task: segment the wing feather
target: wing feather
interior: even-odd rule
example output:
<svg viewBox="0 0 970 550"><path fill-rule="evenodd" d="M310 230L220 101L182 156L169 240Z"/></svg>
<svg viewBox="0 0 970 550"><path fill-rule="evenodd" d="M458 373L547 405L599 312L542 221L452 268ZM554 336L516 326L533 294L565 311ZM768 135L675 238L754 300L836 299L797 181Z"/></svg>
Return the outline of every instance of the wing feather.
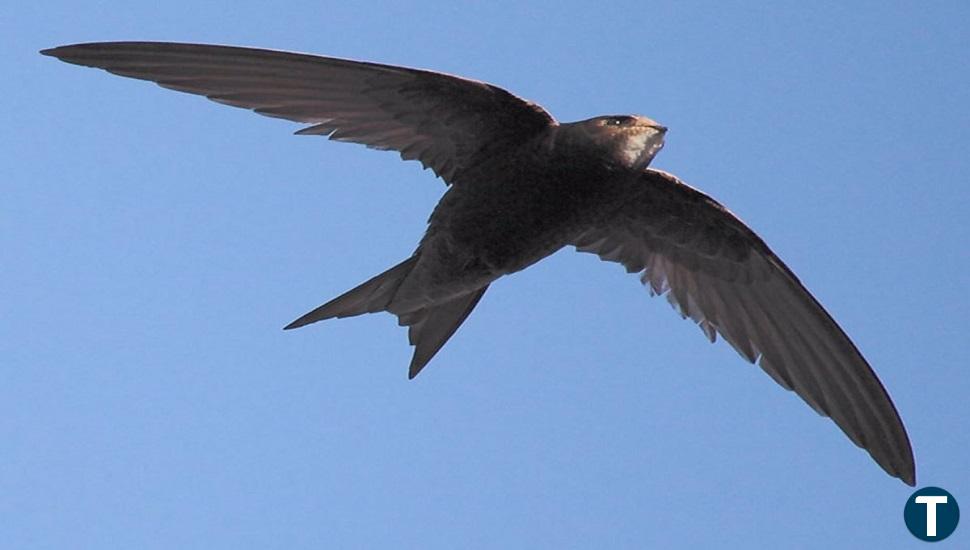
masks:
<svg viewBox="0 0 970 550"><path fill-rule="evenodd" d="M226 46L156 42L109 42L69 45L41 51L69 63L100 68L117 75L151 81L169 89L204 96L222 104L249 109L263 115L311 124L296 134L307 135L328 135L331 139L356 142L373 148L397 150L405 160L416 159L450 184L460 180L466 169L518 146L556 122L544 109L493 85L436 72L290 52Z"/></svg>
<svg viewBox="0 0 970 550"><path fill-rule="evenodd" d="M908 436L890 397L856 346L781 260L745 224L717 202L666 173L648 168L639 179L620 185L619 192L599 206L602 216L573 241L578 249L624 265L630 272L641 272L641 280L654 295L664 295L682 317L692 319L712 342L720 335L748 361L757 364L781 386L796 393L818 413L830 417L855 444L865 449L885 471L911 485L915 484L915 465Z"/></svg>

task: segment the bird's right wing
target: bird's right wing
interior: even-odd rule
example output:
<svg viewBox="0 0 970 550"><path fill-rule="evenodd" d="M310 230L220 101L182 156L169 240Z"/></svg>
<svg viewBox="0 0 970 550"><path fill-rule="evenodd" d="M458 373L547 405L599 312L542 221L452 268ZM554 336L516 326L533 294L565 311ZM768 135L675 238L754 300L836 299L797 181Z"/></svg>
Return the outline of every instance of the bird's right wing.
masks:
<svg viewBox="0 0 970 550"><path fill-rule="evenodd" d="M908 437L890 397L856 346L781 260L745 224L717 202L667 173L647 168L640 178L628 182L603 210L599 220L572 242L578 249L624 265L629 272L639 272L641 280L655 295L664 294L683 317L693 319L713 343L719 333L748 361L758 363L779 385L795 392L819 413L830 417L855 444L865 449L885 471L912 486L915 482L915 465Z"/></svg>
<svg viewBox="0 0 970 550"><path fill-rule="evenodd" d="M328 135L331 139L361 143L373 148L399 151L403 159L417 159L449 183L459 180L463 172L489 157L515 147L556 122L544 109L493 85L436 72L290 52L226 46L155 42L107 42L61 46L40 52L69 63L104 69L114 74L155 82L166 88L204 96L221 103L253 110L261 114L313 125L296 133Z"/></svg>

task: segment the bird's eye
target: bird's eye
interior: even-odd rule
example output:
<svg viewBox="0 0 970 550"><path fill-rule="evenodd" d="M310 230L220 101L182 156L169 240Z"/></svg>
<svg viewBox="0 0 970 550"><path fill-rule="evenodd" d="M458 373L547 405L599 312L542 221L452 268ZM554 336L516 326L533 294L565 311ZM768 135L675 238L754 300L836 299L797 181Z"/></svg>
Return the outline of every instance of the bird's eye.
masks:
<svg viewBox="0 0 970 550"><path fill-rule="evenodd" d="M627 123L631 120L631 117L623 117L620 116L616 117L606 117L604 124L608 126L621 126Z"/></svg>

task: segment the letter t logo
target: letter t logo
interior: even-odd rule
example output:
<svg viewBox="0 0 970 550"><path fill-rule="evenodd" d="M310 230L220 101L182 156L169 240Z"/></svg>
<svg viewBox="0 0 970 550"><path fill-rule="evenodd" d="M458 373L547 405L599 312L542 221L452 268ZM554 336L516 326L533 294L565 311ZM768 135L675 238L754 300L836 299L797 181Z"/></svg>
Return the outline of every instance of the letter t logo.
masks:
<svg viewBox="0 0 970 550"><path fill-rule="evenodd" d="M944 504L948 501L946 496L918 496L915 500L916 503L926 505L926 537L933 537L937 536L937 523L936 504Z"/></svg>
<svg viewBox="0 0 970 550"><path fill-rule="evenodd" d="M916 491L910 496L904 509L904 518L907 528L915 537L928 542L933 542L945 539L953 533L959 521L959 507L955 498L947 491L938 487L926 487Z"/></svg>

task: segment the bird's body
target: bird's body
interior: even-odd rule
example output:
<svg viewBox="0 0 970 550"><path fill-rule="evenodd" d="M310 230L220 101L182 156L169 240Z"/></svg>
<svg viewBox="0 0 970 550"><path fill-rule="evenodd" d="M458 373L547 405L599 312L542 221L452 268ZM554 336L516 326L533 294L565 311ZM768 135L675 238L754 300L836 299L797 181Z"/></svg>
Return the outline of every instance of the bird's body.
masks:
<svg viewBox="0 0 970 550"><path fill-rule="evenodd" d="M587 190L574 178L558 181L544 169L553 162L549 155L541 150L541 140L536 139L526 144L519 150L483 166L459 185L453 185L448 189L431 215L427 230L416 252L420 259L414 271L427 283L420 285L435 295L438 287L446 296L454 285L465 290L478 288L502 276L522 269L564 246L570 220L579 208L576 195ZM560 194L555 191L560 183L564 189L573 189L571 194Z"/></svg>
<svg viewBox="0 0 970 550"><path fill-rule="evenodd" d="M427 231L412 255L397 265L294 321L288 329L325 319L385 311L397 316L415 347L409 374L415 376L459 327L494 280L527 267L569 244L638 273L653 294L664 294L683 317L693 319L712 342L719 334L750 362L756 362L780 385L799 394L815 411L832 418L854 443L866 449L885 471L914 485L915 467L907 434L889 396L853 343L785 265L750 228L715 200L648 164L662 147L666 128L645 117L628 115L603 116L572 123L558 123L542 108L493 85L429 71L301 54L237 47L145 42L119 42L67 45L42 52L68 62L100 68L272 116L312 125L298 132L398 151L404 159L417 159L450 185L429 219Z"/></svg>
<svg viewBox="0 0 970 550"><path fill-rule="evenodd" d="M470 313L491 282L504 275L519 271L568 245L622 204L626 182L635 181L660 147L665 129L646 117L618 117L601 117L570 124L552 125L508 141L501 147L495 147L454 181L432 213L426 232L413 256L391 270L294 321L286 328L294 328L324 319L385 310L397 315L401 324L409 326L411 343L417 347L408 372L414 378ZM605 134L622 145L601 150L594 143ZM630 154L623 144L630 140L637 141ZM623 121L614 126L608 121Z"/></svg>
<svg viewBox="0 0 970 550"><path fill-rule="evenodd" d="M402 284L401 301L415 299L424 293L432 303L444 298L476 290L501 276L521 270L564 247L581 233L609 202L617 181L636 179L643 166L621 167L609 165L601 158L584 159L572 153L570 145L559 138L561 126L550 128L519 146L482 164L479 168L448 189L432 213L427 230L415 254L418 259L411 276ZM652 121L644 119L644 128L651 128Z"/></svg>

